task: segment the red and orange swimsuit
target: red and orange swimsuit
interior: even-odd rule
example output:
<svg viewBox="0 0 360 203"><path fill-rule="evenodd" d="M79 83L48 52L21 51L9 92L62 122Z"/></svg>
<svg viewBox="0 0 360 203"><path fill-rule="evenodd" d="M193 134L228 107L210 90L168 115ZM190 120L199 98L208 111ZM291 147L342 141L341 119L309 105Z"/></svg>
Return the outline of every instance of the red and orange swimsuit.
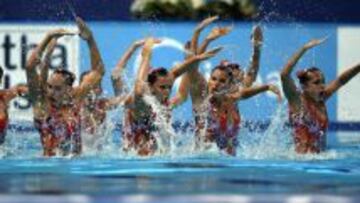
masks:
<svg viewBox="0 0 360 203"><path fill-rule="evenodd" d="M324 116L319 114L316 104L310 101L306 101L304 98L304 103L302 111L304 113L294 113L289 107L290 111L289 112L290 122L293 128L293 134L296 150L299 153L318 153L324 150L326 146L326 134L328 126L328 119L326 111Z"/></svg>
<svg viewBox="0 0 360 203"><path fill-rule="evenodd" d="M45 156L52 156L56 155L56 150L59 149L62 155L79 154L81 153L81 137L80 118L78 108L74 108L73 113L73 120L67 120L62 117L56 108L51 106L49 109L49 116L43 119L34 119L35 126L40 133L41 137L41 142L43 146Z"/></svg>
<svg viewBox="0 0 360 203"><path fill-rule="evenodd" d="M6 133L9 120L8 119L7 109L8 107L5 101L5 99L3 95L0 95L0 100L3 104L4 109L2 113L5 116L1 116L0 119L0 145L4 143L5 141Z"/></svg>
<svg viewBox="0 0 360 203"><path fill-rule="evenodd" d="M206 135L206 141L215 142L220 150L224 150L231 155L236 155L236 148L238 145L238 138L237 138L240 128L241 119L237 105L233 104L231 107L224 112L220 114L216 113L216 108L210 106L210 110L208 114L207 122Z"/></svg>
<svg viewBox="0 0 360 203"><path fill-rule="evenodd" d="M149 106L149 110L151 113L149 117L140 119L135 119L129 109L126 113L125 111L126 115L123 127L123 142L125 143L124 150L134 149L137 151L138 155L145 156L153 154L157 150L158 146L154 133L159 130L155 124L156 117L156 113ZM167 111L165 116L169 122L170 119L170 111ZM167 107L168 107L168 104L162 104Z"/></svg>
<svg viewBox="0 0 360 203"><path fill-rule="evenodd" d="M6 134L8 123L8 117L6 116L2 117L0 117L0 144L3 144L5 141Z"/></svg>

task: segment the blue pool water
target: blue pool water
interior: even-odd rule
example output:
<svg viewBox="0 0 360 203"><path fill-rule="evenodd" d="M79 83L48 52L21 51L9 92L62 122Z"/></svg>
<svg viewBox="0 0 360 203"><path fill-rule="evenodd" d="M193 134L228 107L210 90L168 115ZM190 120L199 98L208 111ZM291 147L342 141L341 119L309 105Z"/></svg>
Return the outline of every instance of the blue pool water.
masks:
<svg viewBox="0 0 360 203"><path fill-rule="evenodd" d="M289 151L280 153L269 148L264 148L262 157L260 153L251 157L250 151L243 150L237 157L229 157L216 153L206 153L194 155L162 156L150 158L142 158L126 156L113 149L110 154L89 154L76 158L41 158L40 149L35 140L30 139L26 142L16 145L14 139L29 139L23 135L13 135L13 139L9 138L7 144L1 148L2 156L0 160L0 195L39 194L56 195L60 194L65 195L79 194L92 195L135 195L142 194L160 196L167 195L237 195L272 194L291 195L302 194L345 195L349 197L360 195L360 134L356 132L329 133L329 150L321 154L304 156L294 154ZM8 148L10 144L13 151Z"/></svg>

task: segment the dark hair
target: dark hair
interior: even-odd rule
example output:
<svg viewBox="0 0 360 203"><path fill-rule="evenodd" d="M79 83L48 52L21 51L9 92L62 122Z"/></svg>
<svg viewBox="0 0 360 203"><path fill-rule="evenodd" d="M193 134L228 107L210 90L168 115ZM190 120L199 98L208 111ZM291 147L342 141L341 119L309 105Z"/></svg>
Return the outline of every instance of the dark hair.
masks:
<svg viewBox="0 0 360 203"><path fill-rule="evenodd" d="M226 65L228 66L227 67L231 69L231 71L235 70L239 70L240 72L241 68L240 65L235 63L230 63Z"/></svg>
<svg viewBox="0 0 360 203"><path fill-rule="evenodd" d="M168 73L167 69L166 69L162 67L158 68L151 70L149 74L148 73L147 82L151 85L153 85L156 81L159 76L162 77L167 75Z"/></svg>
<svg viewBox="0 0 360 203"><path fill-rule="evenodd" d="M54 74L61 74L65 79L65 83L70 86L72 86L75 80L75 75L71 72L65 69L61 68L58 68L54 70Z"/></svg>
<svg viewBox="0 0 360 203"><path fill-rule="evenodd" d="M4 71L2 67L0 65L0 79L3 77Z"/></svg>
<svg viewBox="0 0 360 203"><path fill-rule="evenodd" d="M214 67L216 68L212 69L211 74L211 75L217 70L224 71L227 75L229 77L229 81L232 81L233 79L233 74L231 69L226 65L223 65L221 64Z"/></svg>
<svg viewBox="0 0 360 203"><path fill-rule="evenodd" d="M310 68L298 71L296 74L299 80L300 84L303 84L307 83L310 79L310 78L308 73L311 72L318 72L322 74L322 72L319 68L315 67L312 67Z"/></svg>
<svg viewBox="0 0 360 203"><path fill-rule="evenodd" d="M191 42L189 41L187 41L184 45L184 49L186 50L190 50L191 46Z"/></svg>

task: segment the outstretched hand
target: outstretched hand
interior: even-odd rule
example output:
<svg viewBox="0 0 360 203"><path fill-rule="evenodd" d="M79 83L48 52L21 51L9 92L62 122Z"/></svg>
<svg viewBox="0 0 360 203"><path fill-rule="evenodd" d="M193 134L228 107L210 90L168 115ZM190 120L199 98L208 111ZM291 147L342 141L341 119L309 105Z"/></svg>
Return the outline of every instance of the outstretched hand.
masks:
<svg viewBox="0 0 360 203"><path fill-rule="evenodd" d="M305 49L310 49L323 43L327 40L328 37L323 37L325 38L318 39L314 39L309 42L306 44L304 46Z"/></svg>
<svg viewBox="0 0 360 203"><path fill-rule="evenodd" d="M261 46L263 42L263 33L261 27L258 25L256 25L255 27L254 25L251 36L251 40L253 44L253 45L257 46Z"/></svg>
<svg viewBox="0 0 360 203"><path fill-rule="evenodd" d="M233 27L231 26L227 26L225 27L216 27L212 29L210 33L207 37L207 39L212 40L213 40L220 37L225 35L232 31Z"/></svg>
<svg viewBox="0 0 360 203"><path fill-rule="evenodd" d="M143 55L150 52L154 45L157 44L161 43L161 40L153 38L154 37L150 37L145 40L143 49L142 53Z"/></svg>
<svg viewBox="0 0 360 203"><path fill-rule="evenodd" d="M28 93L28 86L21 84L22 85L17 85L16 87L16 91L18 95L24 95Z"/></svg>
<svg viewBox="0 0 360 203"><path fill-rule="evenodd" d="M139 47L144 45L145 43L145 39L140 40L136 41L132 44L136 47Z"/></svg>
<svg viewBox="0 0 360 203"><path fill-rule="evenodd" d="M202 21L196 28L198 30L202 30L207 26L213 22L219 19L219 16L211 16L213 17L209 17Z"/></svg>

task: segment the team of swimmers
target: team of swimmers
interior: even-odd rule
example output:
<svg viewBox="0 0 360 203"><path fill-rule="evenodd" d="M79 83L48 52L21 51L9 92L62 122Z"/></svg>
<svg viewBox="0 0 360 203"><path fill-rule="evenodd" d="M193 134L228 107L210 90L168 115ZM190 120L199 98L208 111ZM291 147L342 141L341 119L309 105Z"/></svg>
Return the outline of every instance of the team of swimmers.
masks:
<svg viewBox="0 0 360 203"><path fill-rule="evenodd" d="M34 124L39 133L44 156L54 156L79 155L82 151L82 139L95 141L103 134L106 127L104 123L107 111L122 105L124 109L122 135L122 147L124 151L133 151L142 156L152 155L158 150L159 144L155 135L159 129L155 121L161 116L163 122L170 122L171 110L177 107L190 96L192 103L195 128L196 147L214 144L222 151L230 155L236 155L236 148L239 142L238 137L241 121L241 117L238 107L238 102L267 91L271 91L281 100L281 92L274 84L254 85L260 65L260 56L263 39L262 30L259 26L254 27L252 35L253 52L250 65L246 72L238 63L224 60L212 69L208 82L198 69L200 63L216 55L222 48L207 49L211 42L228 34L233 29L229 27L214 27L200 44L199 39L201 31L219 18L215 16L207 18L196 26L192 37L184 46L185 50L184 61L169 69L163 67L151 68L152 47L162 41L151 37L133 43L119 60L111 75L115 96L110 98L103 98L101 84L105 71L103 62L95 40L90 29L80 17L76 18L80 37L88 43L92 68L81 75L79 86L73 86L75 75L66 69L59 68L49 74L49 59L59 38L76 33L61 29L49 32L32 53L26 64L27 86L22 85L0 91L0 143L4 142L8 120L8 103L17 96L27 94L32 103ZM303 46L288 62L281 71L282 91L289 104L289 120L292 128L296 153L319 153L326 148L326 133L328 125L328 117L325 103L337 90L360 72L360 64L348 69L333 81L327 84L320 69L314 67L296 72L301 87L296 87L291 75L296 64L306 51L324 42L325 39L311 41ZM134 85L131 91L126 89L122 80L122 72L134 52L141 48L142 57ZM152 96L162 110L162 115L144 99L148 95ZM182 75L179 88L174 98L169 98L175 80ZM0 68L0 78L4 73Z"/></svg>

